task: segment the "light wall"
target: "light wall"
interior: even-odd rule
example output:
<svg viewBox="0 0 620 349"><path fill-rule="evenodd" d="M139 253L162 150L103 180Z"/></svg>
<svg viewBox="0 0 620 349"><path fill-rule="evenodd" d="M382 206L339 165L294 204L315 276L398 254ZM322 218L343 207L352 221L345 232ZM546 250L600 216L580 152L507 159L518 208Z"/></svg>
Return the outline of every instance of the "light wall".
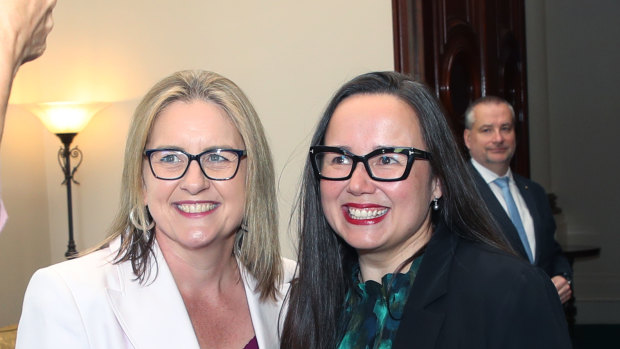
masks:
<svg viewBox="0 0 620 349"><path fill-rule="evenodd" d="M50 236L48 230L48 206L46 188L46 163L44 157L44 131L37 118L11 106L7 109L9 116L6 120L0 155L2 186L2 197L10 218L0 236L0 308L0 328L14 322L21 311L21 299L29 278L35 268L49 264L51 260L50 253Z"/></svg>
<svg viewBox="0 0 620 349"><path fill-rule="evenodd" d="M54 15L56 25L48 40L48 50L42 58L22 67L15 82L1 150L3 197L9 210L10 222L0 237L0 326L16 323L19 318L24 289L35 269L64 260L67 236L66 193L56 156L60 143L57 137L46 131L36 118L16 105L23 103L66 100L110 101L110 105L95 116L74 142L84 153L84 161L75 176L80 185L73 185L74 224L75 238L79 251L93 245L105 237L111 220L117 210L125 139L131 115L140 98L155 82L177 70L198 68L215 71L233 80L246 92L262 119L275 160L280 208L281 242L285 256L294 257L293 240L288 231L288 219L310 135L319 115L333 92L344 82L362 72L393 69L391 6L389 1L363 0L268 1L188 0L182 1L63 0L58 2Z"/></svg>
<svg viewBox="0 0 620 349"><path fill-rule="evenodd" d="M616 154L618 134L620 127L617 86L620 75L620 46L617 41L620 36L620 23L616 18L620 12L620 3L616 0L596 0L587 2L579 0L527 0L528 88L530 115L530 140L532 177L558 196L557 204L564 211L556 217L559 239L568 244L597 246L601 247L600 257L577 259L574 266L574 281L577 310L577 323L620 323L620 238L618 221L620 206L620 185L617 179L620 168L620 162Z"/></svg>
<svg viewBox="0 0 620 349"><path fill-rule="evenodd" d="M620 208L620 186L618 179L620 164L617 154L620 125L617 88L620 75L620 46L617 41L620 36L620 3L616 0L598 0L586 2L578 0L549 0L546 7L548 76L549 80L550 165L553 191L558 195L560 205L564 211L570 242L577 244L597 245L601 247L601 257L575 262L575 277L578 305L577 319L581 322L620 323L620 236L618 228Z"/></svg>

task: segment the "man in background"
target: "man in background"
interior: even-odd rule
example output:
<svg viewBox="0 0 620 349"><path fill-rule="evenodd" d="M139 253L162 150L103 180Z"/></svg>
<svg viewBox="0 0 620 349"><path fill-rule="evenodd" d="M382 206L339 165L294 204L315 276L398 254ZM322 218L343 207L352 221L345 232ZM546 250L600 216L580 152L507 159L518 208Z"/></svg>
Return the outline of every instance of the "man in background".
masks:
<svg viewBox="0 0 620 349"><path fill-rule="evenodd" d="M465 112L465 121L464 140L471 156L471 170L477 187L499 226L515 251L532 264L540 267L547 273L556 287L562 303L568 301L572 295L571 283L572 271L570 266L554 236L556 227L546 193L540 185L511 171L510 163L516 149L515 116L512 106L503 99L492 96L487 96L474 101Z"/></svg>
<svg viewBox="0 0 620 349"><path fill-rule="evenodd" d="M53 26L52 12L57 0L0 0L0 142L1 142L10 92L13 80L19 68L22 64L37 58L42 55L46 47L46 39ZM7 216L3 202L0 197L0 232L4 226Z"/></svg>

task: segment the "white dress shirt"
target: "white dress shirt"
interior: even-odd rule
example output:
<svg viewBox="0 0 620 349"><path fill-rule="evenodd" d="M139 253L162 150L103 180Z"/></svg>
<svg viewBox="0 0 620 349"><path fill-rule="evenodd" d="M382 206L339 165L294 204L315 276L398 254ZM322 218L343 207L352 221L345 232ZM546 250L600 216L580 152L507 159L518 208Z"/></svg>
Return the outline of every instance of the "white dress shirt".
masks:
<svg viewBox="0 0 620 349"><path fill-rule="evenodd" d="M504 176L499 176L495 173L477 162L472 157L471 162L475 168L486 182L508 215L508 209L501 190L499 186L493 182L500 177L509 177L509 188L519 212L520 217L523 224L533 257L536 255L536 241L533 220L529 210L518 188L514 179L510 167Z"/></svg>

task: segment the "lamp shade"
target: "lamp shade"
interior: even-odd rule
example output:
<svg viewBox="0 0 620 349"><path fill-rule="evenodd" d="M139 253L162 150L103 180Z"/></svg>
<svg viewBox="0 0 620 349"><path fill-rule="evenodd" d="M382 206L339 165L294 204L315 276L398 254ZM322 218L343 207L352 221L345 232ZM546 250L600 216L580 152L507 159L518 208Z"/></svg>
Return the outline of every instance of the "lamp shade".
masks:
<svg viewBox="0 0 620 349"><path fill-rule="evenodd" d="M79 102L52 102L48 103L37 103L28 106L28 109L34 113L43 123L49 131L56 134L73 133L78 133L84 129L94 114L95 114L108 104L107 103L99 102L83 103Z"/></svg>

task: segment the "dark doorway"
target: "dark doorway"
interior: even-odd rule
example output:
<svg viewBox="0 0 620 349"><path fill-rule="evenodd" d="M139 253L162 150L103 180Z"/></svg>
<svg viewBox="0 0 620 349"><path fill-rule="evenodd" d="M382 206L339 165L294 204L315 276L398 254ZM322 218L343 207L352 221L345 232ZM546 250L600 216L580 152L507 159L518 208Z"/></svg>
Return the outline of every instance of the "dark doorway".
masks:
<svg viewBox="0 0 620 349"><path fill-rule="evenodd" d="M525 47L525 25L524 0L392 0L393 14L395 70L409 74L426 83L431 87L442 104L457 140L464 149L462 138L464 126L463 115L469 103L480 96L493 95L502 97L512 104L516 115L517 150L512 162L512 170L529 178L529 151Z"/></svg>

